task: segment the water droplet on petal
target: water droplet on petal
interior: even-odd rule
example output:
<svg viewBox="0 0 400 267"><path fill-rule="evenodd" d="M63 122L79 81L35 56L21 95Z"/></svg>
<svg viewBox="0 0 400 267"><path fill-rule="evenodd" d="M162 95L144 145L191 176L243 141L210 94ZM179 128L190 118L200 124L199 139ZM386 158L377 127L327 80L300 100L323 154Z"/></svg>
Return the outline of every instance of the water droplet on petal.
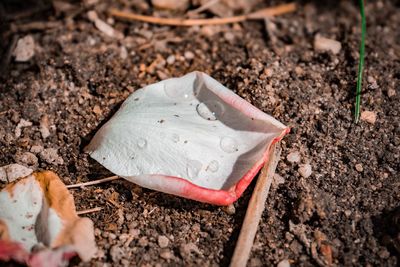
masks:
<svg viewBox="0 0 400 267"><path fill-rule="evenodd" d="M215 173L213 172L217 172L219 168L219 164L218 161L214 160L212 161L211 161L208 165L206 170Z"/></svg>
<svg viewBox="0 0 400 267"><path fill-rule="evenodd" d="M147 141L145 139L141 138L139 138L137 142L137 146L140 148L145 148L147 144Z"/></svg>
<svg viewBox="0 0 400 267"><path fill-rule="evenodd" d="M216 120L222 116L225 110L224 111L224 106L218 101L207 101L203 103L199 103L196 108L198 114L203 118L207 120L215 121Z"/></svg>
<svg viewBox="0 0 400 267"><path fill-rule="evenodd" d="M235 139L231 138L232 137L224 136L226 137L222 137L220 142L220 146L223 151L227 153L232 153L238 151L238 145Z"/></svg>
<svg viewBox="0 0 400 267"><path fill-rule="evenodd" d="M202 167L202 163L200 161L194 160L189 160L187 164L187 174L190 179L196 178L198 175Z"/></svg>
<svg viewBox="0 0 400 267"><path fill-rule="evenodd" d="M178 134L173 134L171 138L174 143L178 143L180 140L180 138Z"/></svg>

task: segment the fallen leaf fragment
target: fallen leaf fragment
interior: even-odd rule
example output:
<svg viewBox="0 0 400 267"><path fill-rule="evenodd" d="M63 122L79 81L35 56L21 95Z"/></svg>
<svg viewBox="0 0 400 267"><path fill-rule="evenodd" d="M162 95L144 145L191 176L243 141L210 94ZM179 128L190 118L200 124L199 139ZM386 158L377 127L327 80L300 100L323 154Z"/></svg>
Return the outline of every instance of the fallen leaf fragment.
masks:
<svg viewBox="0 0 400 267"><path fill-rule="evenodd" d="M94 239L93 223L90 219L78 217L72 196L56 174L49 171L44 171L31 174L19 180L9 184L0 192L0 261L7 261L12 260L32 266L59 266L73 256L77 255L84 261L90 260L97 250Z"/></svg>
<svg viewBox="0 0 400 267"><path fill-rule="evenodd" d="M206 74L199 72L192 72L182 77L168 79L135 91L122 105L119 111L98 131L86 150L91 156L108 169L117 175L144 187L204 202L228 206L240 196L267 160L272 143L279 141L289 130L286 126L258 109Z"/></svg>

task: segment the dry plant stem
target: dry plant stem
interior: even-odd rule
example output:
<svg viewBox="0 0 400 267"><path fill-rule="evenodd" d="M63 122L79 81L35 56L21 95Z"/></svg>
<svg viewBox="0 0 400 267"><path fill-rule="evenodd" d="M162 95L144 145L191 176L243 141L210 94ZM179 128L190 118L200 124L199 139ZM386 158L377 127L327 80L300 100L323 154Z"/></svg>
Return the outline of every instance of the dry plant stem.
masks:
<svg viewBox="0 0 400 267"><path fill-rule="evenodd" d="M242 22L246 20L257 19L262 19L268 17L279 15L295 11L296 7L294 3L280 5L275 7L267 8L245 15L223 18L201 19L194 19L172 18L161 18L137 14L129 12L126 12L114 9L110 9L110 14L115 17L122 19L130 20L135 21L141 21L149 23L165 25L178 26L190 26L213 25L217 25L233 23Z"/></svg>
<svg viewBox="0 0 400 267"><path fill-rule="evenodd" d="M75 212L78 214L76 215L81 215L95 212L99 211L103 209L102 207L95 207L95 208L79 211Z"/></svg>
<svg viewBox="0 0 400 267"><path fill-rule="evenodd" d="M72 188L76 188L86 186L94 185L106 182L113 181L119 179L121 179L121 177L117 176L112 176L110 177L109 177L93 181L82 183L75 184L65 186L69 189Z"/></svg>
<svg viewBox="0 0 400 267"><path fill-rule="evenodd" d="M266 201L280 155L281 149L278 144L274 144L271 149L268 161L264 166L260 174L248 206L244 221L240 233L230 265L230 267L245 267L249 258L251 250L260 220L265 207L265 201Z"/></svg>
<svg viewBox="0 0 400 267"><path fill-rule="evenodd" d="M221 0L210 0L201 6L195 9L188 12L187 14L191 16L195 15L196 14L200 13L208 9L219 2Z"/></svg>

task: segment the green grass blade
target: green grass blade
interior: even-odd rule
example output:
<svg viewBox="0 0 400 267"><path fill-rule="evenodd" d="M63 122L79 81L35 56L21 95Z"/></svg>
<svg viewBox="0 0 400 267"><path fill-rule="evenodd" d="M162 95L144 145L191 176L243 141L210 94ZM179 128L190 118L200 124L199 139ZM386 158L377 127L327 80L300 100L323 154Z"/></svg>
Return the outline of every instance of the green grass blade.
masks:
<svg viewBox="0 0 400 267"><path fill-rule="evenodd" d="M357 84L356 93L355 114L355 122L356 124L359 120L360 116L360 102L362 86L362 77L364 64L365 48L366 25L366 21L364 7L364 0L360 0L360 6L361 22L362 26L361 35L360 54L358 70Z"/></svg>

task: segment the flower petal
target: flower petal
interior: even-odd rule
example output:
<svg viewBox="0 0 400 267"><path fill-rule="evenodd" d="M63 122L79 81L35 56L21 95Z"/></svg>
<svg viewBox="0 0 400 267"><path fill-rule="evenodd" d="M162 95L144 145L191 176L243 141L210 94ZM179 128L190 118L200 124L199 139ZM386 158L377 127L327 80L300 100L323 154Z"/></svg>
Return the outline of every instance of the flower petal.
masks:
<svg viewBox="0 0 400 267"><path fill-rule="evenodd" d="M270 116L261 111L206 74L199 72L192 72L180 78L169 79L146 87L136 91L126 100L116 114L96 134L86 149L92 157L112 172L142 186L153 189L205 202L220 204L231 203L239 197L257 173L266 160L272 142L279 140L288 132L288 128Z"/></svg>

